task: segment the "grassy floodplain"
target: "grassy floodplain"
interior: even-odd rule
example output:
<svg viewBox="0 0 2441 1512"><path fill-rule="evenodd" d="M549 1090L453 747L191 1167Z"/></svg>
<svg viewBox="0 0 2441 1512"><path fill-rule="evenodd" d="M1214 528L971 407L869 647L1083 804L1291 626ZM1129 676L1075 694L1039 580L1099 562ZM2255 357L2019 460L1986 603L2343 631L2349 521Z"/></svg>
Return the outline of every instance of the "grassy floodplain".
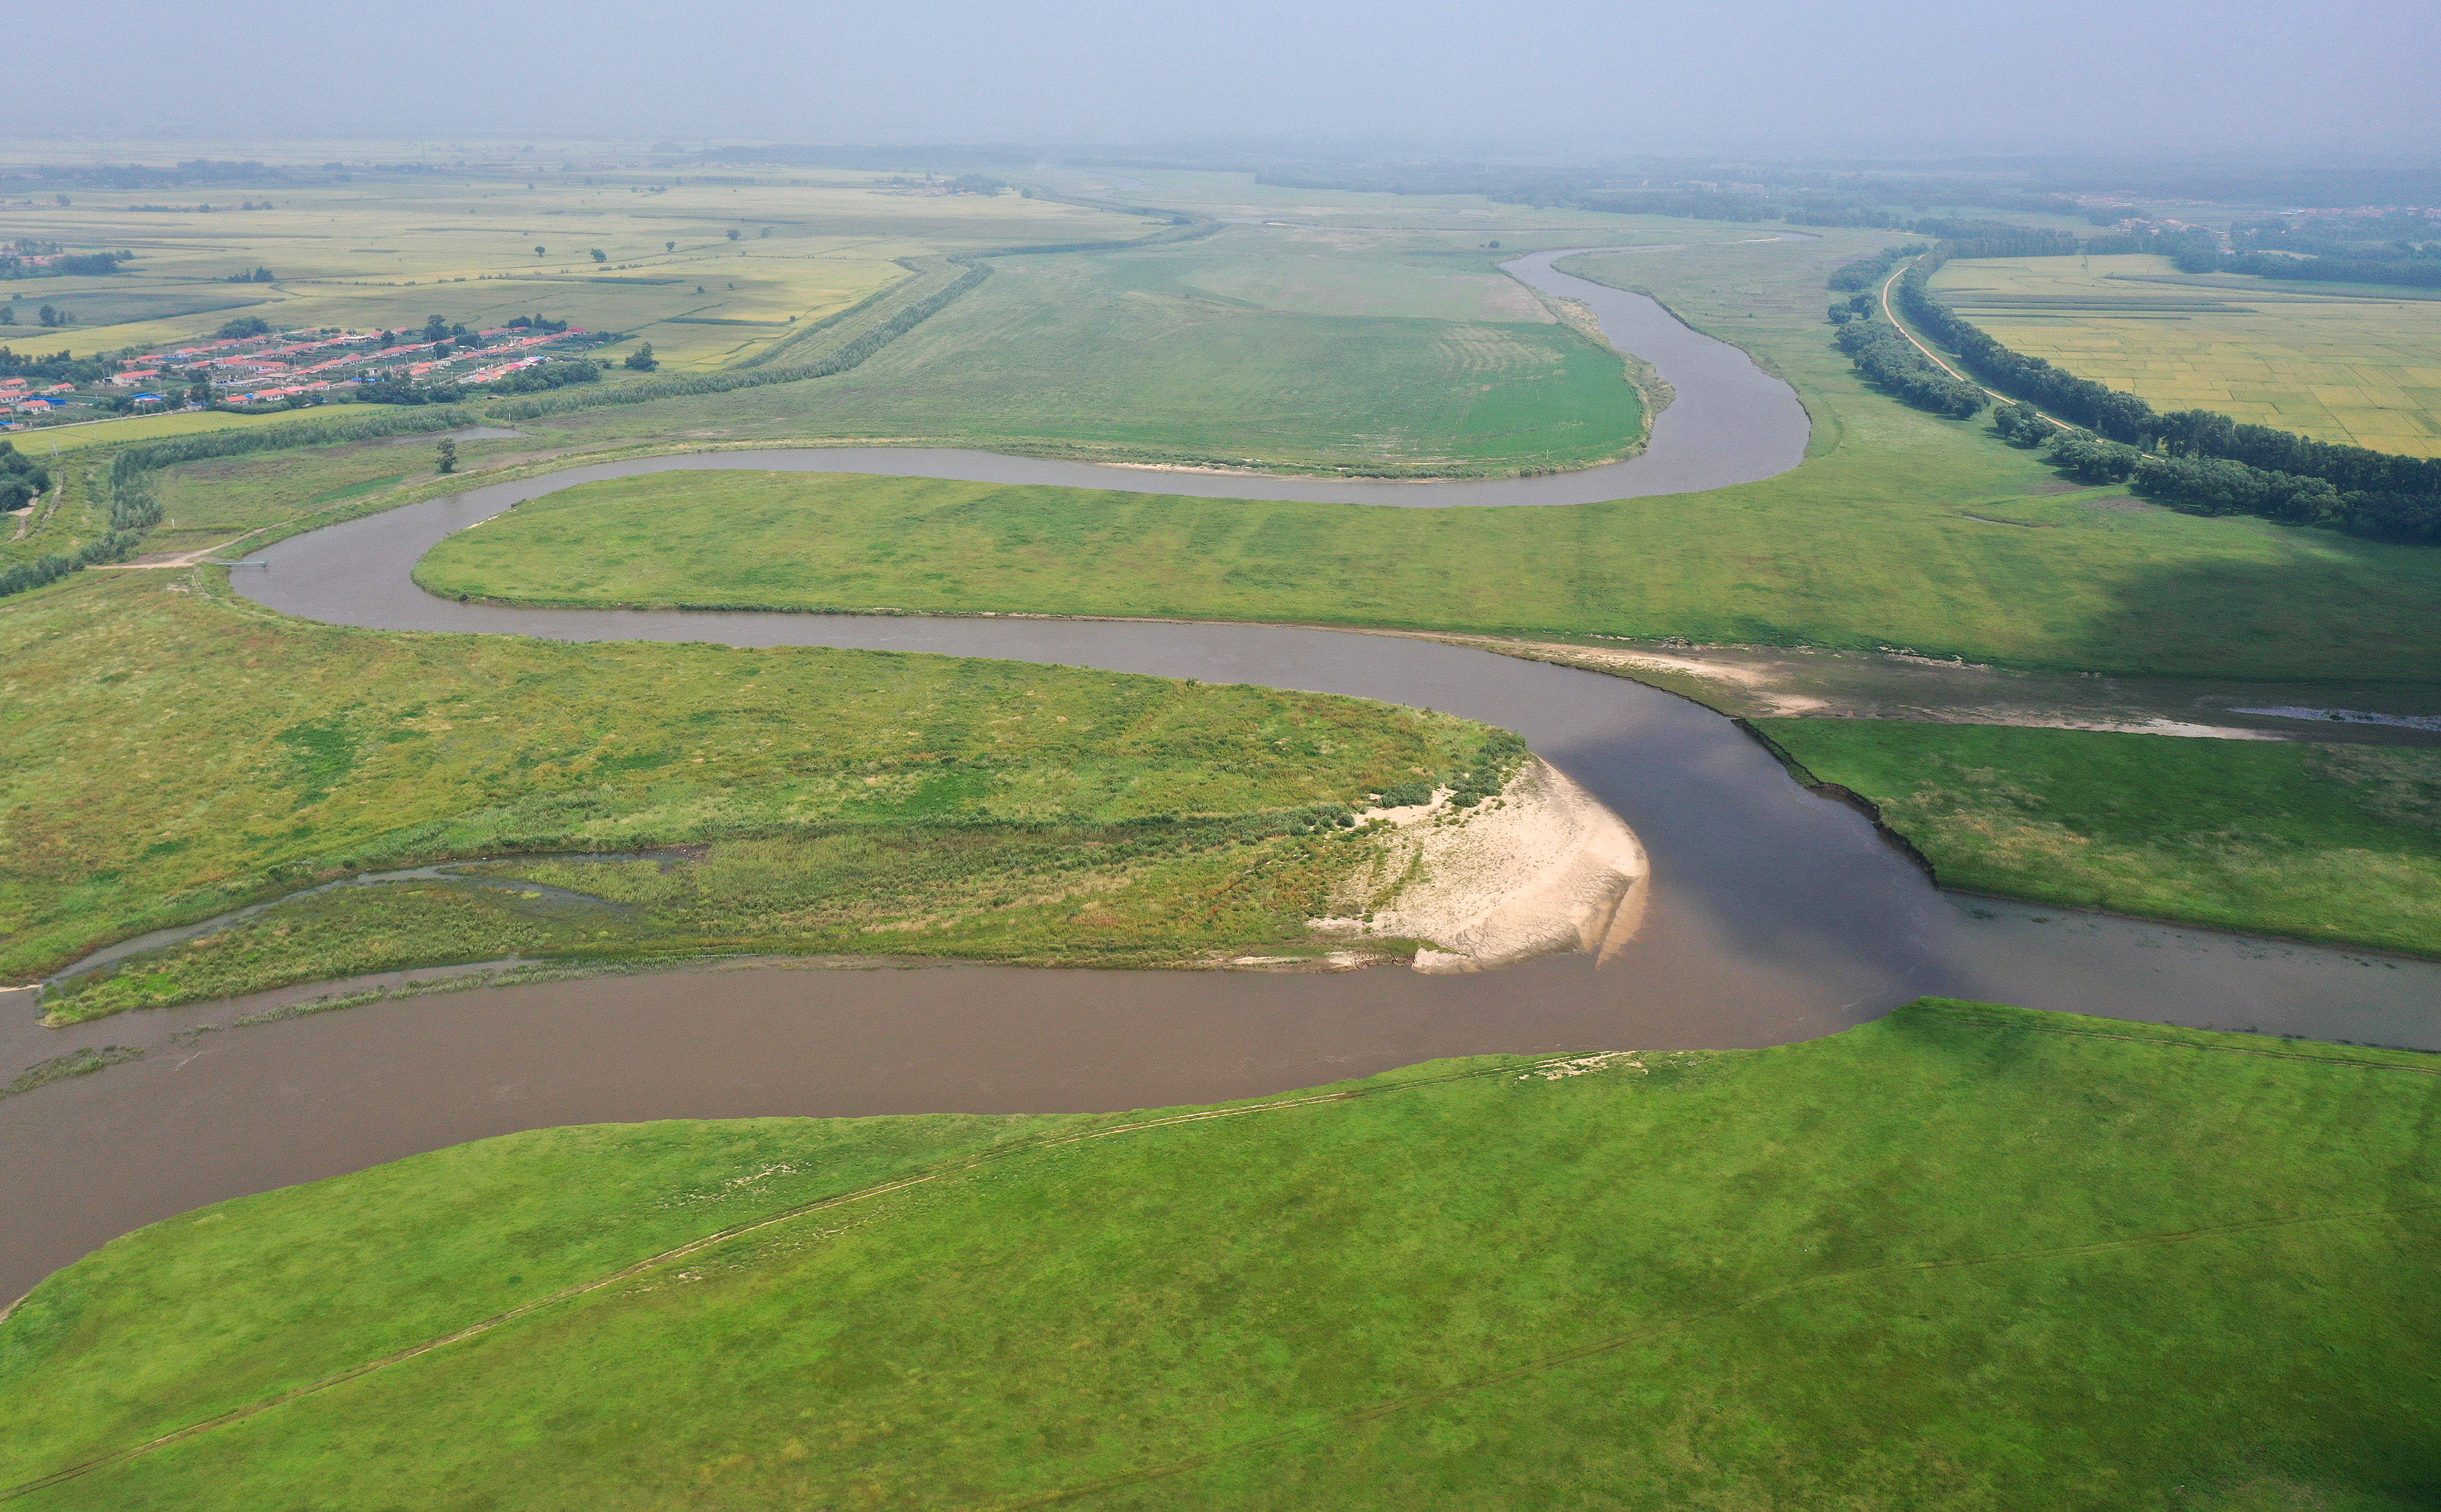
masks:
<svg viewBox="0 0 2441 1512"><path fill-rule="evenodd" d="M1782 477L1707 494L1560 509L1412 511L906 483L697 475L577 490L442 547L425 567L427 583L455 591L530 600L1178 615L1553 634L1626 635L1870 649L1888 645L2023 667L2263 678L2340 676L2427 681L2440 658L2441 556L2246 519L2194 519L2103 489L2067 492L2052 470L1971 425L1924 416L1868 389L1827 341L1821 279L1887 234L1841 231L1813 243L1745 243L1751 229L1638 220L1612 236L1682 239L1646 251L1570 260L1568 271L1653 293L1702 330L1741 345L1799 388L1816 425L1809 462ZM955 305L850 375L653 407L662 423L732 441L805 437L800 390L841 395L961 336ZM1225 238L1110 258L1024 260L1033 284L998 275L972 297L1040 296L1076 275L1047 265L1257 258L1239 277L1285 292L1311 240L1349 234L1302 226L1234 230ZM536 435L606 441L642 417L597 410L528 422ZM966 382L1016 391L1022 362L988 342L965 352ZM1012 442L933 418L918 428L929 438ZM893 404L930 403L912 382ZM845 398L827 424L859 413Z"/></svg>
<svg viewBox="0 0 2441 1512"><path fill-rule="evenodd" d="M1218 1119L893 1119L618 1125L513 1135L202 1211L123 1238L46 1282L0 1333L0 1481L14 1484L328 1377L766 1215L870 1193L643 1269L445 1347L24 1498L27 1507L496 1506L537 1508L1023 1505L1058 1496L1092 1507L1912 1506L2388 1511L2428 1504L2441 1445L2440 1334L2421 1289L2441 1245L2441 1179L2426 1131L2439 1091L2427 1057L1930 1002L1828 1039L1768 1051L1436 1064Z"/></svg>
<svg viewBox="0 0 2441 1512"><path fill-rule="evenodd" d="M2441 750L2234 741L2059 729L1855 720L1769 719L1756 724L1815 777L1864 794L1933 864L1944 884L2077 907L2201 922L2225 927L2441 956Z"/></svg>
<svg viewBox="0 0 2441 1512"><path fill-rule="evenodd" d="M2034 493L2050 476L2022 455L1973 435L1959 435L1964 498L1905 486L1916 462L1850 445L1786 478L1698 495L1561 508L1410 510L1367 506L1199 499L1058 488L754 472L671 474L578 486L442 543L417 571L434 592L547 603L1036 612L1283 621L1505 633L1642 636L1872 649L1891 645L2012 665L2139 673L2430 681L2441 649L2441 553L2236 519L2201 519L2143 507L2107 509Z"/></svg>
<svg viewBox="0 0 2441 1512"><path fill-rule="evenodd" d="M1006 450L1147 460L1448 474L1579 466L1628 453L1642 441L1644 402L1618 354L1580 334L1495 266L1504 256L1457 232L1229 227L1212 236L1127 251L1002 259L987 280L849 372L810 382L654 405L659 425L732 440L813 436L975 443ZM595 409L549 423L572 436L631 433L644 418Z"/></svg>
<svg viewBox="0 0 2441 1512"><path fill-rule="evenodd" d="M1935 293L2002 343L2086 378L2138 394L2161 410L2201 408L2328 441L2407 456L2441 457L2441 303L2425 291L2300 292L2285 281L2224 276L2206 282L2182 279L2164 258L2134 256L1957 261L1945 265L1932 280Z"/></svg>
<svg viewBox="0 0 2441 1512"><path fill-rule="evenodd" d="M697 845L651 880L607 868L591 874L616 909L570 909L511 890L329 892L99 979L82 979L52 1006L70 1017L393 965L482 958L495 946L614 957L708 948L764 947L1141 963L1305 939L1303 922L1342 864L1327 840L1289 834L1296 811L1469 765L1484 727L1360 700L974 660L864 652L646 644L566 645L504 638L393 635L302 624L238 600L194 574L87 574L0 608L0 973L24 981L115 940L351 872L450 856Z"/></svg>

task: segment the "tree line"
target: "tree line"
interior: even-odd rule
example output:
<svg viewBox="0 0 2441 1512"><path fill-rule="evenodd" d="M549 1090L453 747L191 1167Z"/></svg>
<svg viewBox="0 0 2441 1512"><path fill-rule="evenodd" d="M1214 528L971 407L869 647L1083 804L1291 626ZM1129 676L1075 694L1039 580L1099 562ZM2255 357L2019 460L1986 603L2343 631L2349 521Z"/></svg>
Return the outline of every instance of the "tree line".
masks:
<svg viewBox="0 0 2441 1512"><path fill-rule="evenodd" d="M1870 317L1849 321L1840 327L1835 341L1863 375L1913 405L1948 418L1967 419L1982 409L1987 398L1978 387L1958 380L1927 359L1905 336L1885 321Z"/></svg>

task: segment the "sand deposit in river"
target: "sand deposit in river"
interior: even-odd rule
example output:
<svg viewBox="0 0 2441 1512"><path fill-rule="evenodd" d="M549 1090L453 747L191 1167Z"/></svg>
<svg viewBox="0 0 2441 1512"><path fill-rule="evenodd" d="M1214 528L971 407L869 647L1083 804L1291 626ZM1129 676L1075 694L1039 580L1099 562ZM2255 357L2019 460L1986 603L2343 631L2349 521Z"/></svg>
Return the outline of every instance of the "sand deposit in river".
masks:
<svg viewBox="0 0 2441 1512"><path fill-rule="evenodd" d="M1649 867L1643 847L1623 820L1579 784L1541 759L1532 759L1491 801L1458 808L1444 791L1429 804L1367 812L1384 826L1377 857L1333 899L1347 914L1311 922L1325 933L1431 941L1414 959L1415 969L1431 975L1478 971L1543 955L1579 951L1607 955L1633 938L1643 913Z"/></svg>

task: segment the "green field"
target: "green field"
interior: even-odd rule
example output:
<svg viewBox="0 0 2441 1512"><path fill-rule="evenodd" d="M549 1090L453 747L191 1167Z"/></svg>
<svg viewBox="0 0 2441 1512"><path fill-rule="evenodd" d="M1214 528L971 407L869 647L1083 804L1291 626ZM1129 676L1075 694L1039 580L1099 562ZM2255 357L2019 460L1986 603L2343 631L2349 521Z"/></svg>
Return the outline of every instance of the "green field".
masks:
<svg viewBox="0 0 2441 1512"><path fill-rule="evenodd" d="M598 890L639 905L624 916L448 889L327 894L75 989L51 1004L66 1017L383 966L482 958L493 943L609 957L738 946L1129 962L1308 940L1302 922L1349 852L1284 832L1298 810L1470 765L1483 726L1360 700L998 662L868 652L648 644L569 645L507 638L395 635L300 624L187 574L91 573L0 606L0 973L22 981L112 941L349 872L507 852L599 851L712 842L638 898L639 879L599 875Z"/></svg>
<svg viewBox="0 0 2441 1512"><path fill-rule="evenodd" d="M206 1210L125 1237L44 1284L0 1335L0 1483L14 1484L314 1383L530 1304L497 1327L23 1498L27 1508L1013 1506L1171 1507L1903 1507L2397 1512L2432 1504L2441 1453L2440 1329L2424 1293L2441 1247L2429 1057L1929 1003L1822 1041L1767 1051L1443 1063L1213 1119L895 1119L614 1125L515 1135ZM812 1212L566 1295L700 1236L808 1205Z"/></svg>
<svg viewBox="0 0 2441 1512"><path fill-rule="evenodd" d="M651 416L594 409L544 424L580 436L631 435L648 426L730 440L812 437L966 442L1019 451L1292 467L1463 473L1589 464L1634 449L1643 434L1643 404L1618 354L1581 336L1493 266L1500 257L1451 233L1297 231L1232 226L1214 236L1123 252L1000 259L990 279L848 373L801 383L655 405Z"/></svg>
<svg viewBox="0 0 2441 1512"><path fill-rule="evenodd" d="M2324 440L2406 456L2441 457L2441 302L2415 292L2308 293L2287 281L2219 277L2207 285L2179 278L2165 258L2135 256L1955 261L1932 279L1934 293L2005 345L2088 379L2140 395L2161 410L2201 408Z"/></svg>
<svg viewBox="0 0 2441 1512"><path fill-rule="evenodd" d="M1816 777L1864 794L1933 864L1943 884L2070 906L2441 956L2441 750L2218 740L2060 729L1857 720L1765 719L1756 725Z"/></svg>
<svg viewBox="0 0 2441 1512"><path fill-rule="evenodd" d="M1431 510L1201 499L1051 488L748 472L666 474L581 486L533 503L436 548L417 574L434 591L540 603L1113 614L1365 624L1493 632L1631 636L1865 648L1893 646L2026 666L2235 676L2336 676L2429 681L2441 651L2441 554L2241 519L2207 519L2032 495L2048 475L2034 459L1968 433L1930 457L1905 458L1859 444L1852 433L1835 451L1784 478L1705 495L1562 508ZM1998 503L1944 494L1926 475L1950 462ZM1885 402L1887 416L1944 441L1946 428ZM2032 528L1967 518L1962 511L2029 521Z"/></svg>

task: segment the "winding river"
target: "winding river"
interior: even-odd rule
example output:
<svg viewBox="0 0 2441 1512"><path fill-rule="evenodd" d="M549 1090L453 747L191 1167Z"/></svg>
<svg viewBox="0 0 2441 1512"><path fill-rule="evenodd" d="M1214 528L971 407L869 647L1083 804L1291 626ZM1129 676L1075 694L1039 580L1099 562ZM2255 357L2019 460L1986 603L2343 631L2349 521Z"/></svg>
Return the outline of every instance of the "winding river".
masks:
<svg viewBox="0 0 2441 1512"><path fill-rule="evenodd" d="M2143 1019L2441 1049L2441 965L1944 894L1852 810L1804 792L1730 723L1691 702L1625 680L1401 638L1264 625L526 609L462 604L423 594L408 573L434 543L524 500L594 478L698 467L871 472L1252 497L1341 498L1392 504L1564 503L1718 486L1782 472L1802 457L1806 420L1787 387L1640 298L1551 272L1550 252L1510 265L1522 278L1593 304L1617 344L1646 355L1679 390L1643 457L1589 473L1482 483L1315 482L1112 468L961 452L878 449L709 454L593 467L485 488L299 535L257 553L268 567L233 573L242 592L305 619L392 630L888 649L970 655L1345 693L1431 707L1510 727L1627 819L1651 854L1652 893L1643 931L1609 967L1563 957L1481 976L1047 971L965 965L845 967L768 963L464 991L210 1034L196 1031L331 990L330 984L50 1031L0 1021L0 1075L82 1045L137 1045L145 1058L0 1103L0 1299L127 1229L203 1204L519 1128L651 1118L1113 1109L1258 1095L1451 1054L1577 1049L1764 1046L1833 1033L1926 993Z"/></svg>

